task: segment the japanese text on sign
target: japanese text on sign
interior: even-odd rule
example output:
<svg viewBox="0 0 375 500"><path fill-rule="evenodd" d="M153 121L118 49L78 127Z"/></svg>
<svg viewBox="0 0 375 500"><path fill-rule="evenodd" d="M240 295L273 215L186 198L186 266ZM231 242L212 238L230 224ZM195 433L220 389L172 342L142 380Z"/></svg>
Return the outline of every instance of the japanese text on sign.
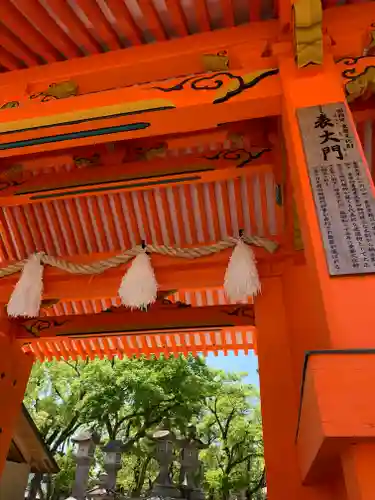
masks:
<svg viewBox="0 0 375 500"><path fill-rule="evenodd" d="M318 217L330 275L344 275L370 273L375 273L375 200L366 166L363 162L351 124L348 120L345 105L340 103L299 109L298 116L313 194Z"/></svg>

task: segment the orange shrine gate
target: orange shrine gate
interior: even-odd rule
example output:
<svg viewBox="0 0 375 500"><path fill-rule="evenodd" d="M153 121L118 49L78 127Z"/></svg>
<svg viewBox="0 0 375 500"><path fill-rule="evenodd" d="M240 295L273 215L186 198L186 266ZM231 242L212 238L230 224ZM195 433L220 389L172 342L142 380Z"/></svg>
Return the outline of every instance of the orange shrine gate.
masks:
<svg viewBox="0 0 375 500"><path fill-rule="evenodd" d="M270 500L373 500L375 496L375 407L372 388L375 375L375 318L372 308L375 286L375 218L373 174L374 163L375 3L354 1L338 6L336 0L74 0L1 0L0 5L0 260L1 341L0 356L0 470L5 461L33 359L120 356L245 351L255 348L259 358L268 494ZM238 305L223 293L224 272L239 233L255 252L263 293ZM117 290L133 256L140 252L142 242L150 254L159 288L157 300L147 311L132 311L122 306ZM35 253L44 266L43 300L37 318L9 318L6 307L27 258Z"/></svg>

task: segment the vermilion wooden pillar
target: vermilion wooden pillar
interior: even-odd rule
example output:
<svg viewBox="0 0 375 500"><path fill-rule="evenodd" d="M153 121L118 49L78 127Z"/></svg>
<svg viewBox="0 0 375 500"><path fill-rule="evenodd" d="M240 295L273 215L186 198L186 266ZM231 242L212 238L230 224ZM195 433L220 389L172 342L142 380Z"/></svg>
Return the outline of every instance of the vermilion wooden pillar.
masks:
<svg viewBox="0 0 375 500"><path fill-rule="evenodd" d="M19 344L11 340L8 336L0 333L0 476L3 470L9 450L10 445L13 434L13 430L20 412L25 390L33 362L33 356L29 354L25 354L20 348Z"/></svg>
<svg viewBox="0 0 375 500"><path fill-rule="evenodd" d="M303 310L299 311L305 304L302 291L297 287L304 282L304 269L296 267L291 263L287 267L284 276L262 279L262 294L255 300L255 310L257 326L257 351L259 363L260 386L268 496L268 500L347 500L340 493L341 485L339 476L335 475L330 482L313 485L303 485L296 444L296 434L298 422L298 409L300 393L300 374L296 367L298 360L304 354L295 344L296 336L304 336L304 327L309 318L303 316ZM292 320L293 313L297 316Z"/></svg>
<svg viewBox="0 0 375 500"><path fill-rule="evenodd" d="M362 500L375 498L375 484L369 484L368 465L375 461L375 448L358 446L348 448L348 441L342 430L344 424L339 417L329 429L324 425L328 409L322 402L335 401L338 386L317 384L319 372L307 367L306 380L302 380L302 369L305 351L330 350L350 351L375 348L375 317L372 304L375 293L375 275L342 277L330 277L309 178L305 155L297 117L298 109L338 102L345 102L340 76L331 56L327 53L322 66L297 70L292 56L286 55L280 57L280 68L283 91L283 128L288 154L289 169L303 237L307 264L305 269L296 270L292 265L284 276L285 297L288 309L289 328L292 336L292 362L296 383L305 387L301 403L301 420L298 424L298 437L297 441L301 478L304 483L313 485L334 484L340 489L340 475L344 473L346 488L335 493L334 499ZM371 432L359 434L359 425L352 436L352 442L369 441ZM324 366L329 378L334 365L333 353L326 353ZM347 410L356 422L362 419L357 406L349 406ZM347 385L340 388L350 401L353 388L348 376ZM361 397L365 399L374 397L362 392ZM327 475L327 464L332 464L333 469ZM359 360L366 355L358 353ZM375 419L368 426L375 425Z"/></svg>

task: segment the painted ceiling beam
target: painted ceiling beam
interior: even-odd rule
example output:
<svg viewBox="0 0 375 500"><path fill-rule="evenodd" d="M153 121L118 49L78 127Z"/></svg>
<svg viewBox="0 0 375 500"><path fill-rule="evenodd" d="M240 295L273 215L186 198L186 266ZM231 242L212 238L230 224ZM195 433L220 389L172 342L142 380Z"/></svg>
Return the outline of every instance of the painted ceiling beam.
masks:
<svg viewBox="0 0 375 500"><path fill-rule="evenodd" d="M5 177L0 183L0 206L10 206L88 196L152 189L156 187L169 187L187 184L194 184L234 179L261 171L272 171L273 159L270 147L264 146L251 149L237 148L202 154L199 158L195 155L185 156L181 158L169 158L122 163L117 166L110 165L96 166L75 170L69 173L64 172L60 174L47 174L31 178L24 181L16 181Z"/></svg>
<svg viewBox="0 0 375 500"><path fill-rule="evenodd" d="M56 337L83 338L88 336L92 338L107 335L126 335L172 333L177 332L211 331L232 328L255 327L254 307L250 304L193 307L182 304L161 304L157 303L149 307L147 311L132 311L124 307L113 308L105 312L93 315L85 315L51 316L32 319L12 321L13 328L16 323L15 333L16 338L25 341L37 338L48 339Z"/></svg>

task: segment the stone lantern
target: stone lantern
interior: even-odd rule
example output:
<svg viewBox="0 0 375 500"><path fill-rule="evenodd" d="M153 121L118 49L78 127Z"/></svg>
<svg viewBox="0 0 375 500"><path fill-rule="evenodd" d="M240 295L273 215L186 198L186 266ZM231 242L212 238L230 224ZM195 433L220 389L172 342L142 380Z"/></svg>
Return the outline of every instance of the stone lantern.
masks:
<svg viewBox="0 0 375 500"><path fill-rule="evenodd" d="M196 426L190 425L188 429L188 433L187 437L179 440L178 443L181 449L180 456L180 462L181 466L180 473L180 482L187 495L188 498L192 500L204 500L204 493L201 486L202 473L201 470L201 463L199 459L199 451L209 446L198 439L196 435Z"/></svg>
<svg viewBox="0 0 375 500"><path fill-rule="evenodd" d="M107 474L107 481L106 485L107 489L114 490L116 489L116 484L117 474L121 467L121 457L124 450L124 446L122 442L118 440L114 440L109 442L101 448L104 454L104 468Z"/></svg>
<svg viewBox="0 0 375 500"><path fill-rule="evenodd" d="M156 430L150 438L155 443L154 456L158 463L159 467L159 473L154 483L152 490L152 496L162 497L180 498L181 494L178 488L172 483L169 472L170 467L174 459L174 447L176 439L173 433L166 428L165 422L158 430Z"/></svg>
<svg viewBox="0 0 375 500"><path fill-rule="evenodd" d="M77 500L84 500L89 476L89 472L94 456L96 446L99 442L99 438L97 434L88 431L84 431L71 440L77 445L76 454L75 452L76 470L75 479L73 487L72 496Z"/></svg>

